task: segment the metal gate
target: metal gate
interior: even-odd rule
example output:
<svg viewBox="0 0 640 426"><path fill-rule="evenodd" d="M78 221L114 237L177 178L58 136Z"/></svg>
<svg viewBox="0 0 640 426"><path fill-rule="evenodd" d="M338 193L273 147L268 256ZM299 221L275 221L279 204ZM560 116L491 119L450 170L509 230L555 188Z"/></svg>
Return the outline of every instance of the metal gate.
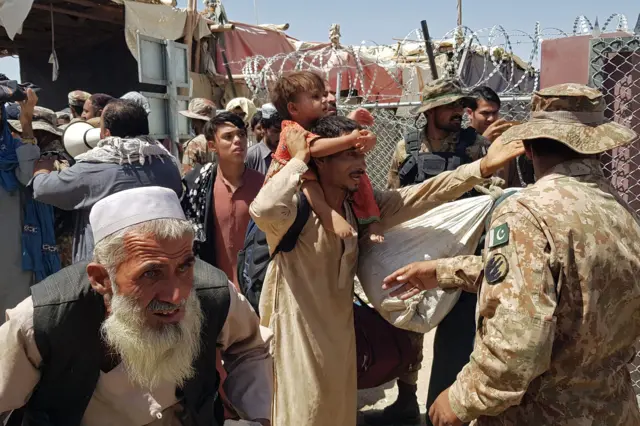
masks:
<svg viewBox="0 0 640 426"><path fill-rule="evenodd" d="M604 94L607 106L605 113L607 119L625 125L640 134L640 35L633 37L599 38L590 41L590 56L589 79L591 86L598 89ZM636 139L631 145L613 150L602 156L603 171L614 187L636 212L640 213L640 139ZM631 377L640 404L640 351L630 365Z"/></svg>

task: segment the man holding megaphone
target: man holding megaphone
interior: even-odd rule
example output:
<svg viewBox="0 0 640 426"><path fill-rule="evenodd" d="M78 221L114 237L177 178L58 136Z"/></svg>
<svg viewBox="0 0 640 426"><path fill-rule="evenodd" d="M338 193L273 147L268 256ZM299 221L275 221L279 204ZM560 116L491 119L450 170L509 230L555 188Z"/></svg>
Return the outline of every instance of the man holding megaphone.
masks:
<svg viewBox="0 0 640 426"><path fill-rule="evenodd" d="M65 151L77 161L73 166L61 171L55 171L52 159L39 160L34 169L34 175L30 183L35 199L64 210L75 211L75 224L73 240L73 262L92 259L94 243L89 218L89 214L94 204L105 197L123 190L146 186L159 186L173 189L180 197L182 193L181 177L177 160L157 141L150 137L147 114L144 108L134 102L126 100L113 100L105 108L102 114L100 129L95 128L90 124L82 122L74 123L67 128L63 136Z"/></svg>

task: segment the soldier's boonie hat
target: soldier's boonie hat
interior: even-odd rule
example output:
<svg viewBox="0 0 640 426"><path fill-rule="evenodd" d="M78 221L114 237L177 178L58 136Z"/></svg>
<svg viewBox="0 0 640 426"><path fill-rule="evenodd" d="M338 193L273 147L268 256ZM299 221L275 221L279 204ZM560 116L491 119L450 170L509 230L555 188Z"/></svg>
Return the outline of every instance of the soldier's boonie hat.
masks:
<svg viewBox="0 0 640 426"><path fill-rule="evenodd" d="M82 107L85 103L91 96L91 94L87 92L79 90L75 90L68 94L68 104L71 106Z"/></svg>
<svg viewBox="0 0 640 426"><path fill-rule="evenodd" d="M562 143L578 153L589 155L601 153L617 147L631 143L638 135L632 130L615 122L607 122L605 115L605 101L601 91L579 84L568 83L550 87L534 93L532 100L532 110L531 119L526 123L512 127L503 134L500 139L505 143L521 140L525 141L540 138L552 139Z"/></svg>
<svg viewBox="0 0 640 426"><path fill-rule="evenodd" d="M33 130L41 130L58 136L62 136L62 131L57 128L57 117L55 112L49 109L43 107L35 106L34 109L32 125ZM22 133L22 126L19 120L8 120L10 126L15 129L17 133Z"/></svg>
<svg viewBox="0 0 640 426"><path fill-rule="evenodd" d="M204 121L208 121L216 115L216 107L214 103L210 100L203 98L195 98L190 101L187 111L179 111L180 114L189 118Z"/></svg>
<svg viewBox="0 0 640 426"><path fill-rule="evenodd" d="M451 104L461 100L467 100L471 98L462 88L459 82L456 80L448 78L443 78L441 79L431 81L425 85L422 94L422 105L414 109L412 113L416 115L437 107Z"/></svg>

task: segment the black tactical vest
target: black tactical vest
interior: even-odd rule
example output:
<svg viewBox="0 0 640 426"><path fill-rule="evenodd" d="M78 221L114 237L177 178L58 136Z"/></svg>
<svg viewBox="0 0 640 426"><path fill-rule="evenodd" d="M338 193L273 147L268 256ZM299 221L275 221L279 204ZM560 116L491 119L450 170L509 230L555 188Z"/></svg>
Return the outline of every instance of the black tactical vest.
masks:
<svg viewBox="0 0 640 426"><path fill-rule="evenodd" d="M454 170L461 165L471 163L472 159L467 155L466 150L476 142L477 132L472 128L468 128L460 131L456 147L454 152L445 152L421 153L420 150L422 142L421 135L419 130L412 130L407 133L404 138L407 157L402 164L399 170L399 174L400 186L403 187L419 183L436 176L445 171Z"/></svg>
<svg viewBox="0 0 640 426"><path fill-rule="evenodd" d="M75 426L79 425L96 386L100 373L100 364L103 357L100 328L105 316L104 298L91 289L86 272L87 263L78 263L64 269L31 288L34 307L34 338L43 360L40 370L42 377L24 409L23 425ZM216 348L217 338L226 320L230 302L227 278L225 274L202 261L196 260L194 276L194 288L200 301L205 320L201 331L202 341L201 351L194 363L196 374L175 394L184 406L183 424L199 426L223 426L223 407L218 395L219 376L216 370Z"/></svg>

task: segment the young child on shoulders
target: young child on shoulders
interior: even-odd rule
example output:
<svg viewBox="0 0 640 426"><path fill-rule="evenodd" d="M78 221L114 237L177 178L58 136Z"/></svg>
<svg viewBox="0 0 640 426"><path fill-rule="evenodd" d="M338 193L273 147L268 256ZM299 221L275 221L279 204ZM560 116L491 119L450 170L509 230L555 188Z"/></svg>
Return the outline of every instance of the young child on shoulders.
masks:
<svg viewBox="0 0 640 426"><path fill-rule="evenodd" d="M319 75L308 71L300 71L281 77L276 83L271 95L271 99L279 114L284 118L279 144L273 156L273 160L267 174L267 180L284 167L291 158L286 142L287 134L293 129L302 129L310 131L316 122L327 114L327 105L325 95L325 83ZM353 237L358 234L342 215L329 206L315 174L310 169L303 177L302 190L324 227L344 239ZM350 134L333 138L323 138L308 132L307 136L311 157L324 157L350 149L355 149L365 154L375 146L376 138L370 131L357 129ZM368 226L371 240L378 243L384 240L380 224L380 211L375 201L372 185L366 173L361 179L359 188L353 197L353 209L360 225Z"/></svg>

